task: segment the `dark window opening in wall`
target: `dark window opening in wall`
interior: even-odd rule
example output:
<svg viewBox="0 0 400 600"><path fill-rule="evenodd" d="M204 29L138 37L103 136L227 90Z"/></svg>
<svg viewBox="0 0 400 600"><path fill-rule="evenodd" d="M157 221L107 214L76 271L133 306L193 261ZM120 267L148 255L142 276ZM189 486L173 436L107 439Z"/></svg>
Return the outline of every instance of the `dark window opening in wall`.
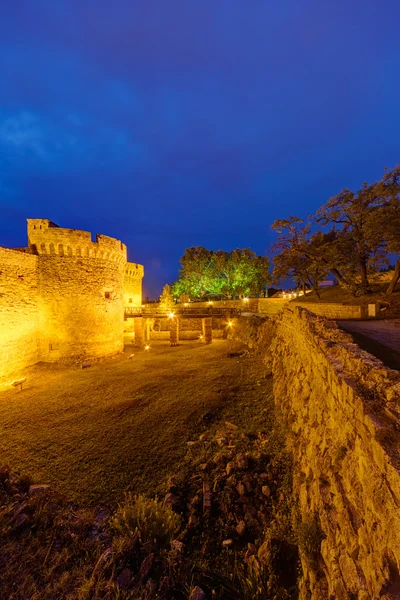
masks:
<svg viewBox="0 0 400 600"><path fill-rule="evenodd" d="M59 349L59 344L58 342L54 342L49 344L49 351L58 351Z"/></svg>
<svg viewBox="0 0 400 600"><path fill-rule="evenodd" d="M105 292L105 297L106 299L110 299L111 295L111 293L109 292Z"/></svg>
<svg viewBox="0 0 400 600"><path fill-rule="evenodd" d="M132 298L129 298L129 303L132 303Z"/></svg>

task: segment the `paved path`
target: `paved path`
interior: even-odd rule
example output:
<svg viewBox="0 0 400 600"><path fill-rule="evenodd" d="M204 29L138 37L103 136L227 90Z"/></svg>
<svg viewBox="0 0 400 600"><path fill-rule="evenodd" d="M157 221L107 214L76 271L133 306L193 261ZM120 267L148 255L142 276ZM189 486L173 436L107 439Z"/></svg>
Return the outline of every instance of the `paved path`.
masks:
<svg viewBox="0 0 400 600"><path fill-rule="evenodd" d="M374 355L391 368L400 370L400 319L387 319L389 320L369 321L351 321L343 320L337 321L338 326L352 335L360 347Z"/></svg>

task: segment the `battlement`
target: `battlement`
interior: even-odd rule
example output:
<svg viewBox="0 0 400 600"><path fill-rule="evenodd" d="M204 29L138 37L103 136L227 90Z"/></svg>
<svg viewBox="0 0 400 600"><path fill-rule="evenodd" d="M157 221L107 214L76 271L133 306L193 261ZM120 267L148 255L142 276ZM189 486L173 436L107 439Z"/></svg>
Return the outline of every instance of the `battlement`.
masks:
<svg viewBox="0 0 400 600"><path fill-rule="evenodd" d="M40 255L53 255L63 257L72 257L95 258L117 262L126 262L127 252L126 246L120 241L105 235L99 234L96 235L96 241L92 241L92 237L90 232L80 230L61 228L51 221L44 219L28 219L28 245L31 252Z"/></svg>
<svg viewBox="0 0 400 600"><path fill-rule="evenodd" d="M137 264L138 263L127 262L125 268L125 281L129 281L131 279L139 279L141 280L144 276L144 269L143 265Z"/></svg>

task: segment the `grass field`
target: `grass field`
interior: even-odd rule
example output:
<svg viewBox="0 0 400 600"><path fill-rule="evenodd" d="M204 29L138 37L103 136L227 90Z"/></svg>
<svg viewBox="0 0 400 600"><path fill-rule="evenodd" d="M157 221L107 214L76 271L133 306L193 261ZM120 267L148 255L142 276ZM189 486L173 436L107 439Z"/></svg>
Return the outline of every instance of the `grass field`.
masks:
<svg viewBox="0 0 400 600"><path fill-rule="evenodd" d="M47 483L71 500L86 504L115 504L127 489L137 492L154 494L164 489L168 475L177 470L187 450L187 441L201 434L223 409L234 403L236 391L240 385L243 366L227 355L238 347L236 342L216 341L208 346L189 342L173 349L160 342L152 345L150 351L136 351L133 359L129 360L129 353L93 364L88 368L39 365L26 371L27 383L21 392L11 389L0 392L0 449L1 463L22 474L27 474L37 482Z"/></svg>

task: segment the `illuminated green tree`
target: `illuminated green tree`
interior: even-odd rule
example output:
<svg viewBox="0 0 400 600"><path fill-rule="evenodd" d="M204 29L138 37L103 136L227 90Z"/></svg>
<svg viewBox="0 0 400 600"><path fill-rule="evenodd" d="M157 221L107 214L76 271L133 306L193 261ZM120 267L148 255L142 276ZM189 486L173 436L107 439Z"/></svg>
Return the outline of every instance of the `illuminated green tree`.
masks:
<svg viewBox="0 0 400 600"><path fill-rule="evenodd" d="M171 287L167 284L163 287L163 291L160 298L160 311L165 313L167 314L171 312L174 308L175 306L175 301L173 295L171 291Z"/></svg>
<svg viewBox="0 0 400 600"><path fill-rule="evenodd" d="M228 252L220 250L216 252L200 247L187 248L180 261L182 266L178 280L172 285L173 293L177 297L183 294L189 294L192 299L200 298L212 294L222 294L229 298L236 296L255 295L263 292L270 282L269 263L268 257L258 256L249 249L238 249Z"/></svg>

